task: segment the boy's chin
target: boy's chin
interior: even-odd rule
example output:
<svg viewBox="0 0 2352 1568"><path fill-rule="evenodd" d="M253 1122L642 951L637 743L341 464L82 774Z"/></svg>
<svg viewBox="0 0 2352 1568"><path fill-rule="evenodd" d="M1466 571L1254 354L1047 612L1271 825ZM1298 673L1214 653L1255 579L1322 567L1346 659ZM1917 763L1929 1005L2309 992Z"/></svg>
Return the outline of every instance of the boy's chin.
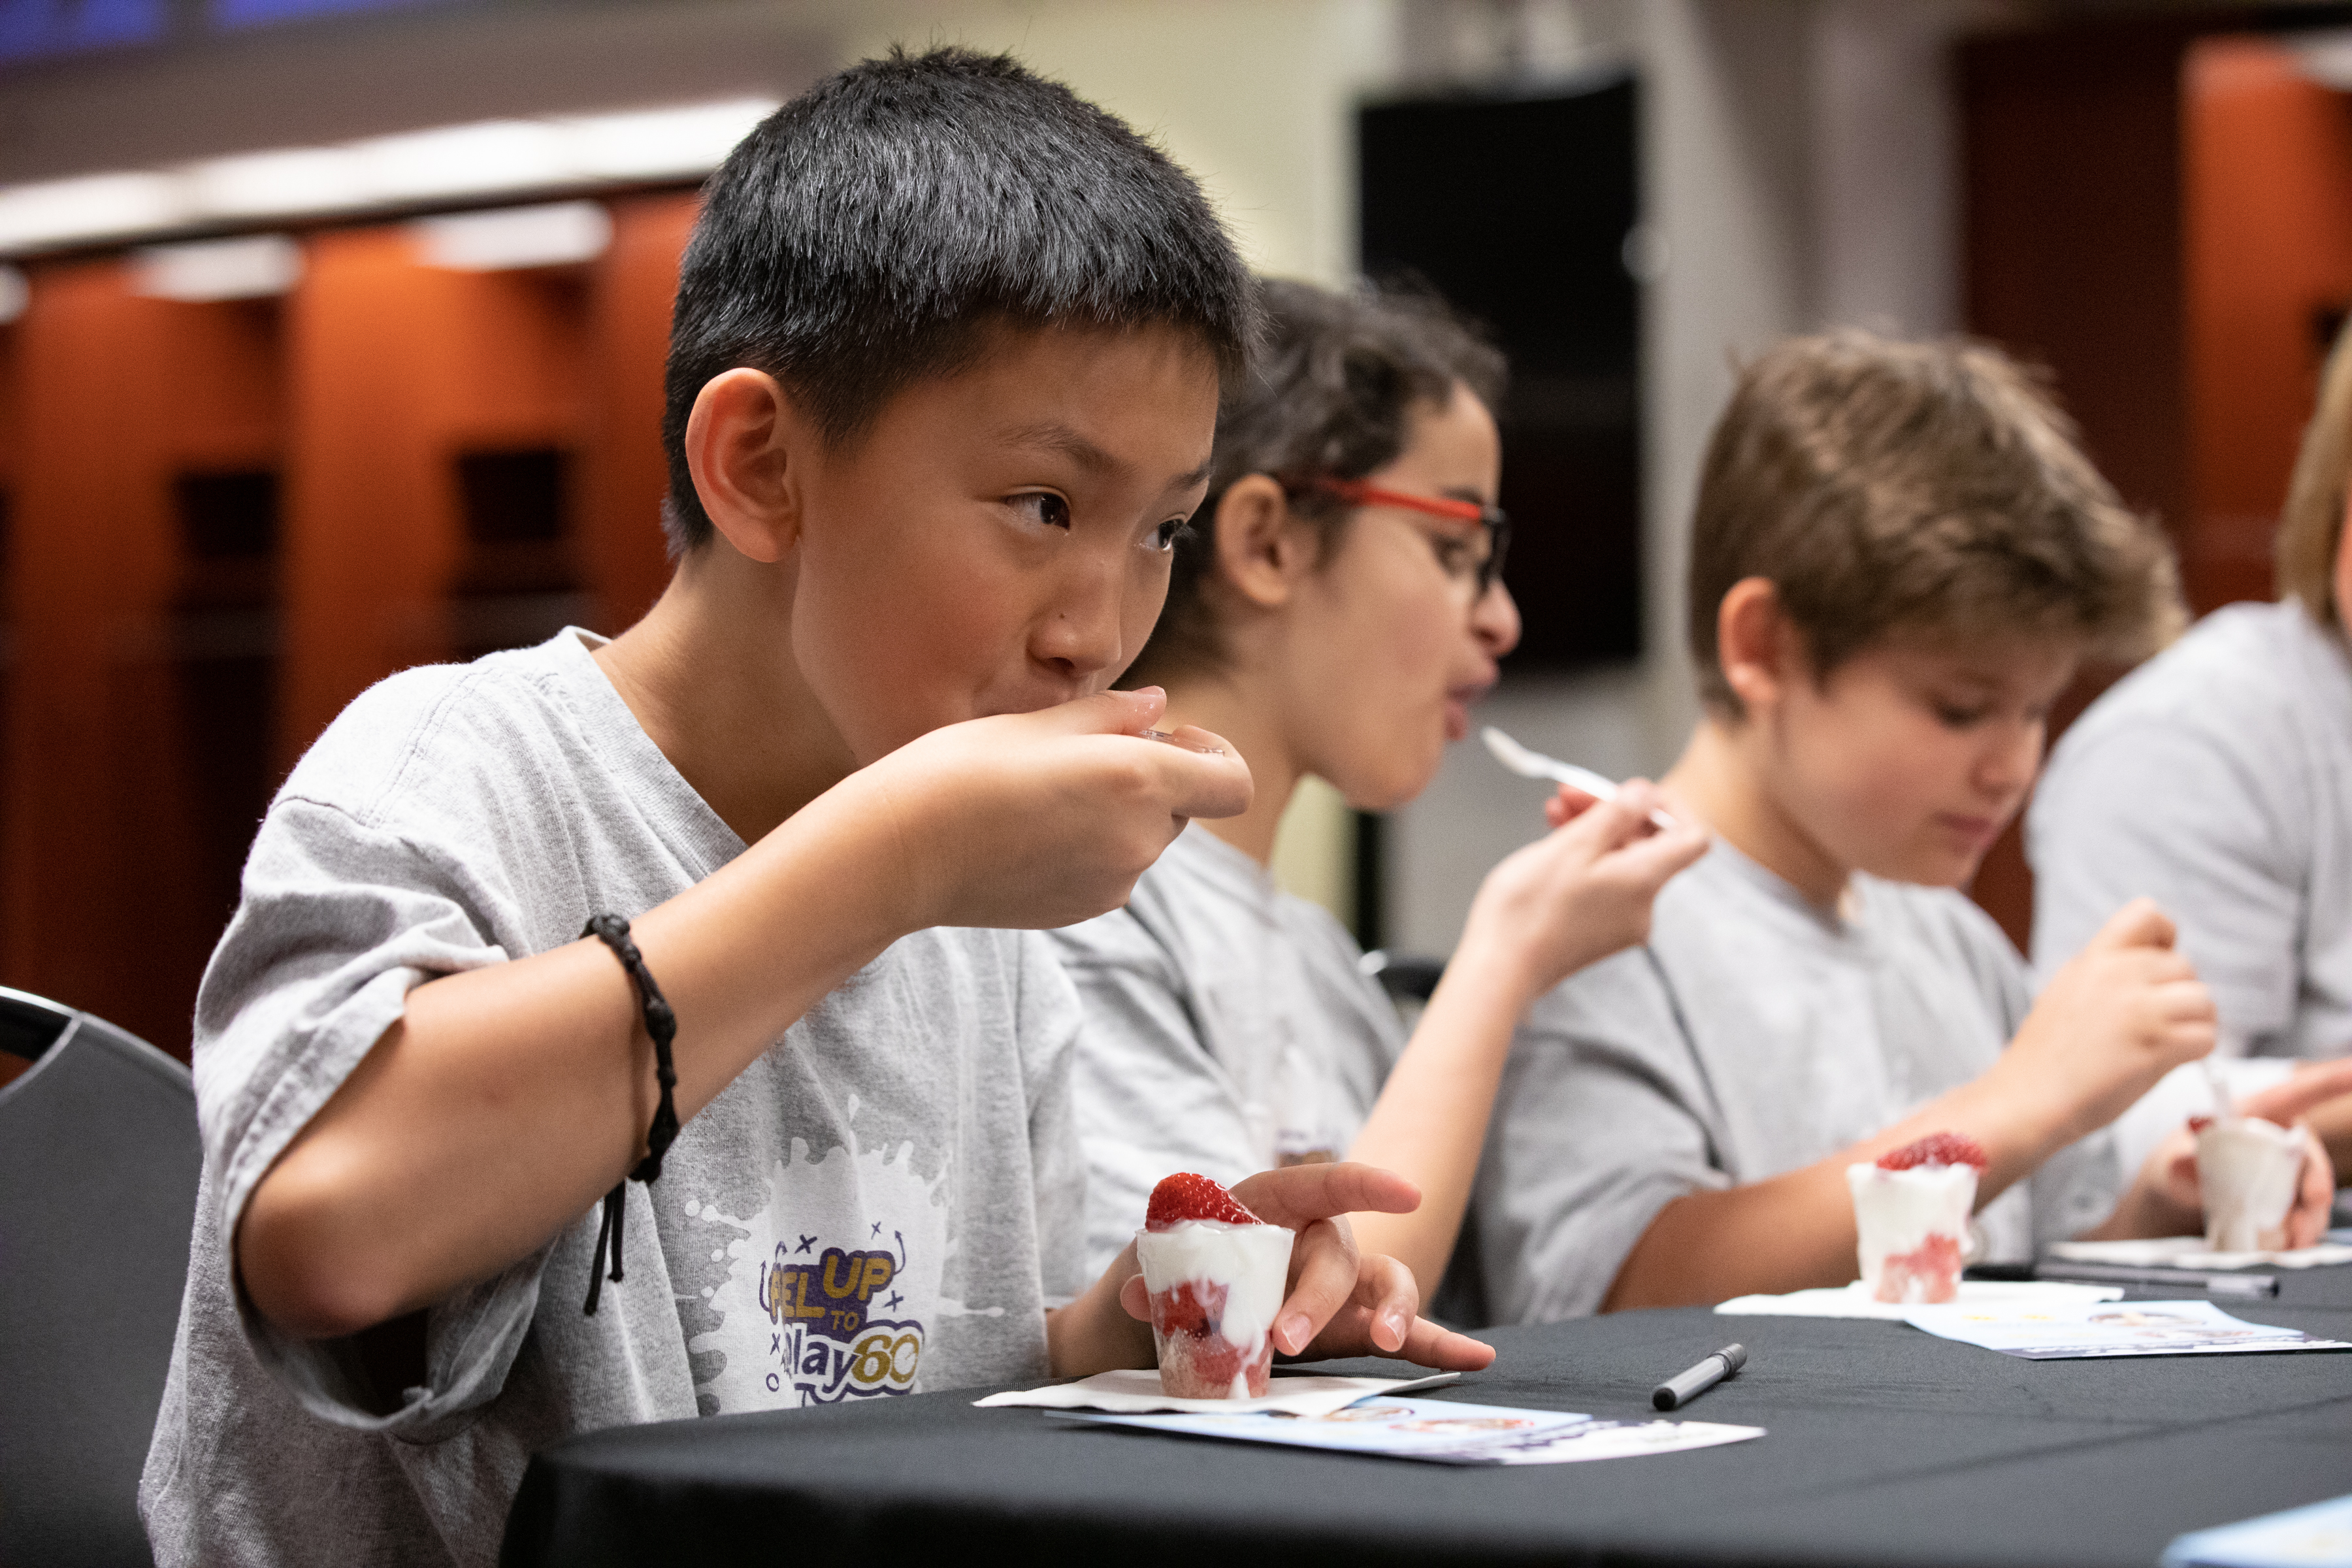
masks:
<svg viewBox="0 0 2352 1568"><path fill-rule="evenodd" d="M1924 849L1884 857L1878 864L1864 864L1856 868L1885 880L1924 886L1964 889L1973 880L1984 858L1984 852L1961 853L1945 849Z"/></svg>

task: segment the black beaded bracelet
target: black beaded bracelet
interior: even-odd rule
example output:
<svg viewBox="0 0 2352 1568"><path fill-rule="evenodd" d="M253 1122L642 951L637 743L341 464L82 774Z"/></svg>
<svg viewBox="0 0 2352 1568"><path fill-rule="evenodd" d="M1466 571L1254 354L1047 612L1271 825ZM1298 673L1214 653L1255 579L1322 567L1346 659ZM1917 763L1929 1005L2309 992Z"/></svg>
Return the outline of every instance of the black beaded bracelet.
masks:
<svg viewBox="0 0 2352 1568"><path fill-rule="evenodd" d="M582 936L598 938L614 952L640 995L645 1026L655 1047L659 1099L647 1135L647 1153L629 1175L648 1184L659 1178L665 1155L680 1130L674 1101L676 1076L671 1050L676 1030L676 1016L629 937L629 922L614 914L599 914L589 918ZM611 1281L623 1282L623 1239L626 1178L605 1195L584 1314L593 1315L598 1310L609 1243Z"/></svg>

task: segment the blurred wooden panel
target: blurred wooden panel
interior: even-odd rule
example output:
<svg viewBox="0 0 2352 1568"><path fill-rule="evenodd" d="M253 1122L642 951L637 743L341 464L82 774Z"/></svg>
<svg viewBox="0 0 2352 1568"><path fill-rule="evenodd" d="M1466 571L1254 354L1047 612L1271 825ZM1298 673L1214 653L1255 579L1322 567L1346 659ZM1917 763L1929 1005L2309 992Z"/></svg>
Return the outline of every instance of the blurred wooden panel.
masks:
<svg viewBox="0 0 2352 1568"><path fill-rule="evenodd" d="M2186 574L2198 609L2273 595L2272 540L2303 430L2313 410L2327 329L2352 301L2352 97L2326 89L2301 75L2289 50L2269 38L2240 36L2201 39L2188 53L2184 69L2185 230L2192 510L2181 532Z"/></svg>
<svg viewBox="0 0 2352 1568"><path fill-rule="evenodd" d="M229 910L236 865L267 791L268 770L254 762L263 734L249 717L268 710L269 586L266 553L230 604L190 589L218 579L189 547L186 482L225 470L265 473L278 460L277 315L267 304L184 304L137 298L120 262L37 268L18 339L21 421L7 588L13 660L5 794L9 856L0 872L0 945L8 983L91 1009L184 1056L196 977Z"/></svg>
<svg viewBox="0 0 2352 1568"><path fill-rule="evenodd" d="M587 322L591 402L581 466L583 492L577 516L583 581L598 604L597 629L614 634L640 617L665 587L670 571L658 520L667 478L659 438L663 405L663 374L680 258L699 205L699 195L688 193L625 199L612 204L613 245L591 273Z"/></svg>
<svg viewBox="0 0 2352 1568"><path fill-rule="evenodd" d="M287 680L277 752L289 764L341 708L369 685L405 667L451 657L466 638L452 622L450 597L469 553L457 459L469 451L572 450L583 437L587 360L583 342L583 284L578 277L531 272L457 272L422 266L404 227L331 232L311 241L307 276L292 300L288 379L293 439L286 503Z"/></svg>

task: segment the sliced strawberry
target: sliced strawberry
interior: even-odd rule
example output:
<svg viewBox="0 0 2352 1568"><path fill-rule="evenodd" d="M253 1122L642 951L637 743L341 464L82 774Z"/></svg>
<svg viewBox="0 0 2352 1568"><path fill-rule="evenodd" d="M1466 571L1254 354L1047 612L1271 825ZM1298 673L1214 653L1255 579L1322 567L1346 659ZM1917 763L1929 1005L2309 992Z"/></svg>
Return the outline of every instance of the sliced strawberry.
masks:
<svg viewBox="0 0 2352 1568"><path fill-rule="evenodd" d="M1204 1281L1184 1280L1149 1298L1153 1327L1163 1335L1185 1334L1204 1337L1221 1328L1223 1309L1228 1293L1227 1287Z"/></svg>
<svg viewBox="0 0 2352 1568"><path fill-rule="evenodd" d="M1879 1168L1896 1172L1922 1165L1951 1165L1966 1163L1982 1171L1989 1165L1989 1158L1979 1143L1964 1134L1938 1131L1882 1155L1876 1163Z"/></svg>
<svg viewBox="0 0 2352 1568"><path fill-rule="evenodd" d="M1187 1221L1209 1220L1241 1225L1262 1223L1213 1179L1195 1173L1179 1173L1164 1178L1155 1188L1149 1202L1146 1228L1158 1233Z"/></svg>

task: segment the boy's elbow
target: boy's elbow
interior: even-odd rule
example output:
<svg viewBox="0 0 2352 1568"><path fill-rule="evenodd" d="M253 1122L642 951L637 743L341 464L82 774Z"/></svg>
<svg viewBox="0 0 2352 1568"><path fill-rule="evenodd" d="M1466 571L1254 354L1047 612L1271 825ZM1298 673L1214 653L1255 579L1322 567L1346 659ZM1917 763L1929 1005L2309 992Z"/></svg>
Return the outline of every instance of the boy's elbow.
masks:
<svg viewBox="0 0 2352 1568"><path fill-rule="evenodd" d="M249 1199L236 1232L235 1258L238 1280L255 1309L279 1331L300 1339L326 1339L353 1335L399 1315L408 1305L403 1287L380 1248L365 1245L346 1217L349 1210L335 1184L283 1163L265 1176Z"/></svg>

